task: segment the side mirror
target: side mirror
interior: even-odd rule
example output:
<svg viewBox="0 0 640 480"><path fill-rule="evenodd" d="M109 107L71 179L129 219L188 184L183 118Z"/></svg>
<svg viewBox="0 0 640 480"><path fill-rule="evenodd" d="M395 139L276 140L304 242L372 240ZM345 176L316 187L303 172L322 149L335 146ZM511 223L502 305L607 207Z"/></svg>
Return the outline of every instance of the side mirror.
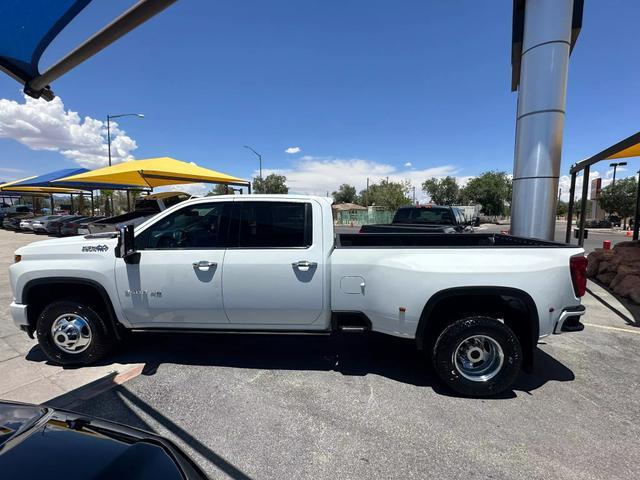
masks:
<svg viewBox="0 0 640 480"><path fill-rule="evenodd" d="M134 226L132 225L127 225L119 227L119 232L118 243L115 251L116 257L121 258L128 264L134 264L139 263L140 253L136 251L135 247Z"/></svg>

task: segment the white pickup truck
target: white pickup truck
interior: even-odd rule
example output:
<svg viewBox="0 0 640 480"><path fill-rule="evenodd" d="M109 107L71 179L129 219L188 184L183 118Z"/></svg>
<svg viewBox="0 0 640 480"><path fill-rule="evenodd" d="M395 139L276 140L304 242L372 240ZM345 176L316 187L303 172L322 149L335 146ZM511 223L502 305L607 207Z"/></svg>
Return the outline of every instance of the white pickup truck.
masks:
<svg viewBox="0 0 640 480"><path fill-rule="evenodd" d="M415 340L444 382L459 393L477 396L492 395L510 387L522 367L531 369L538 339L549 334L581 330L580 316L585 312L579 298L584 294L586 261L582 249L558 243L493 234L334 234L330 201L326 198L288 195L210 196L188 200L165 210L135 228L126 226L118 232L41 241L18 249L9 273L14 297L10 310L16 325L31 336L35 332L45 354L56 363L87 365L108 353L126 331L192 331L297 332L372 331Z"/></svg>

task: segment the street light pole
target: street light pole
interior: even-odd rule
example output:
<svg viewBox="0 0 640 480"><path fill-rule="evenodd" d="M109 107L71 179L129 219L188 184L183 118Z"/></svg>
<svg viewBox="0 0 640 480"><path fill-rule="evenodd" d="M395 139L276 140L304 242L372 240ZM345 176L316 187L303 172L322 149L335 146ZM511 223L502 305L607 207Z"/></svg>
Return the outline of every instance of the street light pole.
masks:
<svg viewBox="0 0 640 480"><path fill-rule="evenodd" d="M108 163L110 167L112 165L111 150L111 146L110 125L110 119L128 116L135 116L139 118L144 118L144 115L139 113L125 113L127 114L107 115L107 124L108 146Z"/></svg>
<svg viewBox="0 0 640 480"><path fill-rule="evenodd" d="M619 166L626 166L627 164L627 162L619 162L617 163L611 163L609 166L614 168L613 174L612 185L615 185L616 173L618 165Z"/></svg>
<svg viewBox="0 0 640 480"><path fill-rule="evenodd" d="M260 154L251 147L246 145L244 145L244 148L251 150L257 156L259 160L259 177L261 181L262 179L262 158L261 154Z"/></svg>
<svg viewBox="0 0 640 480"><path fill-rule="evenodd" d="M111 115L107 114L107 125L108 147L108 165L112 167L111 147L110 124L110 119L128 116L135 116L139 118L144 118L144 115L140 113L128 113L124 114ZM113 204L113 194L111 197L111 212L113 215L114 211ZM127 190L127 209L130 210L129 203L129 193Z"/></svg>

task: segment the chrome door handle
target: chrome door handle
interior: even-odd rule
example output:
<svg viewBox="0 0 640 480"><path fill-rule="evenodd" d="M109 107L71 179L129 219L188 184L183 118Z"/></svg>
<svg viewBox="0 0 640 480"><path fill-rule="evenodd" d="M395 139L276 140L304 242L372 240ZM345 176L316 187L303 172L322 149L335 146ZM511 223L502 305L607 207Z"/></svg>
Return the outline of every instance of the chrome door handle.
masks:
<svg viewBox="0 0 640 480"><path fill-rule="evenodd" d="M302 261L293 262L292 265L293 267L302 268L306 268L315 267L317 266L317 262L312 262L304 260L300 260Z"/></svg>
<svg viewBox="0 0 640 480"><path fill-rule="evenodd" d="M192 264L194 268L196 268L200 270L207 270L211 268L215 268L217 267L217 263L208 261L202 260L203 261L195 262Z"/></svg>

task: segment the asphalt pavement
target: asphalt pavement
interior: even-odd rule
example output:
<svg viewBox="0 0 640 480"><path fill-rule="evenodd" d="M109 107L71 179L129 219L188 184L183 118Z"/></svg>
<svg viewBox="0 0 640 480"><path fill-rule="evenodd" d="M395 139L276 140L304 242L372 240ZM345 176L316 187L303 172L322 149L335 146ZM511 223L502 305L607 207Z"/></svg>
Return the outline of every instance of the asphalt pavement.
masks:
<svg viewBox="0 0 640 480"><path fill-rule="evenodd" d="M586 329L579 333L550 336L539 343L534 374L521 373L513 389L494 399L459 398L442 386L411 342L375 334L328 337L247 335L141 335L133 338L114 359L124 363L145 362L142 375L74 407L78 411L148 429L169 437L185 448L212 478L299 479L439 478L446 479L637 479L640 471L634 451L640 443L640 374L640 314L590 283L591 294L587 295Z"/></svg>

